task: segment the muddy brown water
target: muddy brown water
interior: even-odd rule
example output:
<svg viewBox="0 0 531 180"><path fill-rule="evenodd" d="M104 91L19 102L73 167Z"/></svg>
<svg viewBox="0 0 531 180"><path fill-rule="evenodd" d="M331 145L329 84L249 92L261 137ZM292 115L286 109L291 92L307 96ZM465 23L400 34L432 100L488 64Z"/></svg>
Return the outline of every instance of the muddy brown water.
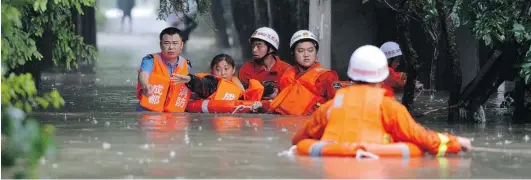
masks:
<svg viewBox="0 0 531 180"><path fill-rule="evenodd" d="M99 33L98 38L100 57L92 74L76 73L48 73L43 76L44 89L58 89L66 101L65 106L58 110L51 110L32 113L44 123L52 124L57 128L56 137L58 151L55 157L41 161L40 174L42 178L527 178L531 169L531 146L529 138L531 125L510 125L502 114L503 110L495 108L500 98L495 97L489 102L487 112L488 122L480 124L447 124L444 110L416 119L429 129L451 132L461 136L473 138L473 145L488 148L522 150L518 152L484 152L476 151L455 156L442 158L429 157L405 160L401 159L357 160L350 158L314 158L299 156L288 156L283 153L291 147L290 141L291 135L306 117L298 116L289 116L242 114L233 115L225 114L214 114L180 113L168 115L153 113L134 113L136 101L135 95L136 71L144 54L157 51L157 34L139 35L115 35L107 33ZM205 71L210 58L221 51L235 51L203 47L212 47L213 39L193 35L186 55L193 57L194 72ZM432 101L424 92L416 102L416 111L421 112L443 107L446 103L445 94L438 93Z"/></svg>

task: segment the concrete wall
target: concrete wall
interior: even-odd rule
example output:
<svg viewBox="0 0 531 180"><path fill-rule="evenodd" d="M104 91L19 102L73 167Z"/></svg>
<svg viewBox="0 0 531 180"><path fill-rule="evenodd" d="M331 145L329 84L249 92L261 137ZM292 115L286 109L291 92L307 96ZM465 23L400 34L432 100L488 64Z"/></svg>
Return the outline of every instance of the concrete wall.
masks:
<svg viewBox="0 0 531 180"><path fill-rule="evenodd" d="M331 68L331 33L332 29L331 20L331 0L325 0L321 1L315 0L309 0L309 30L317 36L319 41L320 47L318 54L318 59L325 68Z"/></svg>
<svg viewBox="0 0 531 180"><path fill-rule="evenodd" d="M346 75L349 60L352 53L355 49L363 45L370 44L377 45L377 29L374 11L374 4L370 3L362 4L362 1L356 0L355 1L349 0L334 0L332 3L332 32L331 43L332 47L331 49L332 69L337 71L341 79L348 79Z"/></svg>
<svg viewBox="0 0 531 180"><path fill-rule="evenodd" d="M374 1L363 4L361 0L310 0L309 11L309 30L315 33L319 38L320 44L319 59L324 66L336 71L342 80L348 80L346 73L350 56L355 49L363 45L370 44L380 47L379 46L387 41L398 41L396 13L384 4ZM481 63L480 59L478 58L479 46L472 33L469 26L458 28L456 38L458 42L459 57L462 61L461 65L463 72L463 87L473 79L479 70ZM418 79L426 85L429 85L429 76L432 52L432 48L423 31L420 25L413 21L410 27L412 34L412 40L419 57L418 61L424 61L424 68L420 70ZM440 47L439 60L437 63L437 71L438 87L445 87L448 82L444 81L444 77L448 76L447 72L449 72L445 47ZM399 67L399 71L405 71L404 67Z"/></svg>

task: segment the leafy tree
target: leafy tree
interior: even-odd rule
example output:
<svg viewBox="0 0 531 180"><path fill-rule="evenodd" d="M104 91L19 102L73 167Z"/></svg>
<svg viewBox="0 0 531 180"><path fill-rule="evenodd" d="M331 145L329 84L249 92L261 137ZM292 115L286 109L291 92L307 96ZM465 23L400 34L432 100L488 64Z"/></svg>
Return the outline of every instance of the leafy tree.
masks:
<svg viewBox="0 0 531 180"><path fill-rule="evenodd" d="M96 0L3 0L1 4L2 18L2 39L1 46L2 80L1 84L2 106L2 171L14 166L23 166L25 171L15 172L15 178L37 178L37 167L40 158L53 152L55 146L53 141L54 131L53 126L48 125L42 126L34 119L25 116L25 112L30 112L35 108L47 108L51 106L58 109L65 102L56 90L46 93L38 92L33 78L30 73L22 74L14 74L14 69L32 61L37 61L43 58L36 43L48 32L53 38L52 45L52 58L55 65L64 65L68 70L72 66L77 67L77 60L94 61L96 53L95 47L83 44L83 37L75 34L72 22L72 13L82 13L82 6L92 6Z"/></svg>

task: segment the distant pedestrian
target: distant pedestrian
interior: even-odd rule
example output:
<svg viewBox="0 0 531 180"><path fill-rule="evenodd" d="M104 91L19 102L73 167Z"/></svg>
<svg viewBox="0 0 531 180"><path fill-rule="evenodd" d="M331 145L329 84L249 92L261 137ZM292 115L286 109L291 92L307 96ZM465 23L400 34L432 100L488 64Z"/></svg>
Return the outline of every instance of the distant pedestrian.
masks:
<svg viewBox="0 0 531 180"><path fill-rule="evenodd" d="M131 13L133 8L135 5L135 0L117 0L118 6L119 9L123 11L123 15L121 21L121 31L124 32L124 22L126 17L129 17L129 32L132 32L132 17Z"/></svg>

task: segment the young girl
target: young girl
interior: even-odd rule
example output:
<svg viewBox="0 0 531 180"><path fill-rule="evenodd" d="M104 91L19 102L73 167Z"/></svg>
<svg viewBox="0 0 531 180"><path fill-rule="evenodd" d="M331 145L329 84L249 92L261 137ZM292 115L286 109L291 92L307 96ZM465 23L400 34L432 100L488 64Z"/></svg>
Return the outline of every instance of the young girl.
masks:
<svg viewBox="0 0 531 180"><path fill-rule="evenodd" d="M263 84L255 80L251 80L248 84L242 82L234 75L235 71L235 64L233 58L226 54L219 54L212 59L210 66L211 74L205 73L199 73L192 75L182 77L178 76L177 78L183 78L188 88L202 99L219 100L244 100L259 101L264 96L270 96L274 91L274 85L271 83L265 83Z"/></svg>

